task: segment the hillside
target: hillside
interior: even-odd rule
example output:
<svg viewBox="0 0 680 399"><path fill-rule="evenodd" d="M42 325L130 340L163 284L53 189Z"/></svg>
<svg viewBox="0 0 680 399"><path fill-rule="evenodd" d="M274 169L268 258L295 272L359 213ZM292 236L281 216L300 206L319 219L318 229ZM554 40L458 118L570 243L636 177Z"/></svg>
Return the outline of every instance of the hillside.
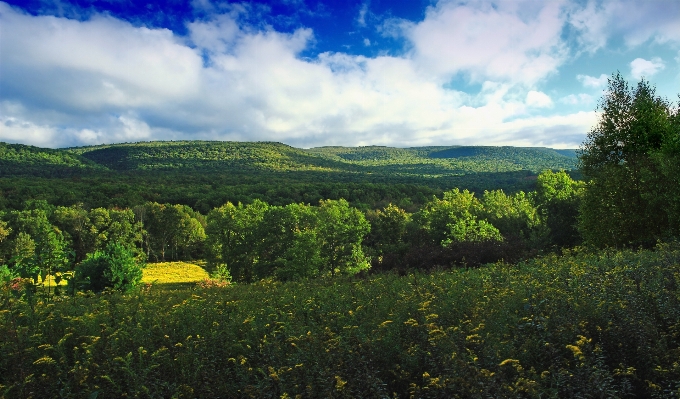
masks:
<svg viewBox="0 0 680 399"><path fill-rule="evenodd" d="M233 170L244 171L274 171L279 172L300 171L323 172L343 172L355 174L385 174L397 176L458 176L473 173L530 171L536 173L546 169L576 169L576 159L572 150L557 150L546 148L497 147L465 146L400 148L373 146L361 147L323 147L308 149L299 149L280 143L260 142L173 141L169 142L144 142L57 149L49 149L23 145L0 143L0 163L2 176L23 175L49 176L87 171L191 170L208 172Z"/></svg>
<svg viewBox="0 0 680 399"><path fill-rule="evenodd" d="M374 146L365 147L327 147L311 148L308 152L333 160L372 168L376 172L404 175L434 176L461 175L475 173L529 171L537 174L546 169L559 169L572 170L576 168L575 150L557 150L539 147L447 146L398 148Z"/></svg>
<svg viewBox="0 0 680 399"><path fill-rule="evenodd" d="M49 149L17 144L9 144L0 142L0 177L19 175L25 175L47 177L60 177L92 171L100 171L106 169L100 165L77 154L62 150Z"/></svg>
<svg viewBox="0 0 680 399"><path fill-rule="evenodd" d="M287 171L327 171L342 168L341 164L311 155L302 150L281 143L261 142L178 141L174 142L145 142L74 148L63 150L70 153L76 154L113 170L123 171L136 170L167 170L188 169L213 171L233 169Z"/></svg>
<svg viewBox="0 0 680 399"><path fill-rule="evenodd" d="M375 146L357 147L323 147L308 149L299 149L280 143L258 142L179 141L175 142L149 142L75 148L66 150L113 170L123 171L128 170L187 169L213 171L233 169L259 171L304 171L385 174L407 176L440 176L490 172L509 172L526 170L536 173L546 169L574 169L576 165L574 150L557 150L546 148L486 147L473 146L400 148Z"/></svg>
<svg viewBox="0 0 680 399"><path fill-rule="evenodd" d="M249 203L257 198L279 206L294 202L316 203L323 198L338 199L343 197L359 207L379 207L391 203L401 203L403 207L415 206L441 191L457 187L477 192L501 188L507 192L533 189L535 175L545 169L574 169L577 162L572 153L544 148L483 147L433 147L399 148L371 146L365 147L327 147L301 149L278 143L262 142L178 141L174 142L144 142L57 149L47 149L22 145L0 144L0 208L19 209L26 199L43 199L58 205L84 204L93 207L129 207L149 201L184 204L205 212L228 201Z"/></svg>

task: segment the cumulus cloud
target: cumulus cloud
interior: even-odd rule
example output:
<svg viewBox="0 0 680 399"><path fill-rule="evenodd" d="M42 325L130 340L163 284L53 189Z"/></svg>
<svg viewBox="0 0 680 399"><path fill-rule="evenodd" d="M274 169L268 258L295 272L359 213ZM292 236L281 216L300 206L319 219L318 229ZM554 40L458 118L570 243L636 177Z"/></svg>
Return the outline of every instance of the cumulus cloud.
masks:
<svg viewBox="0 0 680 399"><path fill-rule="evenodd" d="M273 140L299 146L376 144L405 146L459 143L576 146L582 139L592 115L579 113L549 117L526 116L526 108L547 109L554 105L550 97L536 88L536 83L552 73L565 56L559 37L563 16L558 2L516 4L502 3L496 8L475 3L459 6L443 2L429 9L424 20L418 23L394 22L413 47L404 55L368 57L328 52L309 60L299 56L314 40L313 30L304 27L287 34L266 27L257 29L241 24L235 11L187 24L189 35L180 38L168 30L140 27L106 16L95 16L85 22L48 16L31 16L0 3L2 101L0 105L0 140L28 143L52 147L126 141L169 139ZM464 74L482 86L478 93L471 94L443 87L452 74ZM206 8L210 3L195 1L196 5ZM478 26L492 26L491 30L478 30Z"/></svg>
<svg viewBox="0 0 680 399"><path fill-rule="evenodd" d="M589 88L593 88L597 89L602 88L607 84L608 80L608 75L602 74L598 77L594 77L586 75L579 74L576 79L581 82L584 87Z"/></svg>
<svg viewBox="0 0 680 399"><path fill-rule="evenodd" d="M3 90L7 94L22 93L56 108L69 108L73 110L103 110L109 107L139 107L159 105L159 98L176 100L197 95L200 80L201 60L195 52L178 41L169 30L138 28L112 18L99 16L84 22L48 16L35 17L17 12L0 2L0 16L2 24L2 36L1 47L3 58L1 67Z"/></svg>
<svg viewBox="0 0 680 399"><path fill-rule="evenodd" d="M438 75L454 75L460 73L467 75L473 81L482 82L488 79L497 79L532 84L555 72L568 54L559 37L564 20L560 1L543 2L521 1L490 3L482 2L458 3L441 1L436 5L428 8L425 19L420 23L405 26L405 35L413 44L413 56L421 67Z"/></svg>
<svg viewBox="0 0 680 399"><path fill-rule="evenodd" d="M649 78L665 68L664 62L660 58L656 57L651 60L646 60L642 58L637 58L630 63L631 73L634 79L640 79L643 77Z"/></svg>
<svg viewBox="0 0 680 399"><path fill-rule="evenodd" d="M526 100L526 104L531 107L543 108L546 107L552 107L553 103L550 97L546 94L542 92L532 90L527 93Z"/></svg>
<svg viewBox="0 0 680 399"><path fill-rule="evenodd" d="M680 13L680 1L651 1L623 0L611 1L589 0L585 2L574 2L569 5L569 22L579 33L577 40L581 43L582 49L592 53L606 46L612 37L622 37L626 45L630 47L636 47L650 41L658 43L680 43L680 25L677 20Z"/></svg>
<svg viewBox="0 0 680 399"><path fill-rule="evenodd" d="M0 136L1 140L12 142L18 142L31 145L40 146L51 146L57 134L55 130L49 126L43 126L37 125L29 121L19 120L18 118L10 116L0 116L0 125L2 132Z"/></svg>
<svg viewBox="0 0 680 399"><path fill-rule="evenodd" d="M578 94L571 94L567 96L563 97L559 100L562 103L570 105L575 105L590 104L594 103L594 99L591 95L584 93Z"/></svg>

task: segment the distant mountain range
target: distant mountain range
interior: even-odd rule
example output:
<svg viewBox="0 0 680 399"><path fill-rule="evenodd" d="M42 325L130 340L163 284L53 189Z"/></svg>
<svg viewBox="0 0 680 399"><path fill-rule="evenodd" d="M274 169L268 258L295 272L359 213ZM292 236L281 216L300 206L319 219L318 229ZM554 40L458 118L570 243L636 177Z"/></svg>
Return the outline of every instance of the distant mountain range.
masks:
<svg viewBox="0 0 680 399"><path fill-rule="evenodd" d="M323 147L302 149L275 142L166 141L165 141L92 146L60 149L49 149L17 144L0 143L0 177L17 176L62 177L77 175L105 174L138 171L150 171L233 172L237 173L260 172L316 172L398 176L411 178L422 177L460 176L467 174L529 171L536 173L546 169L558 169L573 170L577 165L576 150L560 150L538 147L440 146L401 148L376 146L356 147Z"/></svg>

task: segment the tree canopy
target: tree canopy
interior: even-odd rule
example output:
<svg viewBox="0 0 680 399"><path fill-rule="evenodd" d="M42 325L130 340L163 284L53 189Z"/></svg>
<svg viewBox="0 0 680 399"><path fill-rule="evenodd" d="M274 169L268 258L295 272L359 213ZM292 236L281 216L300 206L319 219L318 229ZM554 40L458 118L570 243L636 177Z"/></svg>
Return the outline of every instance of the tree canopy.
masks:
<svg viewBox="0 0 680 399"><path fill-rule="evenodd" d="M608 81L608 88L599 105L600 114L598 122L589 133L579 153L580 168L588 182L581 209L580 228L586 243L598 246L651 246L658 241L670 238L678 235L678 204L680 200L677 175L680 134L678 107L656 95L655 87L643 79L634 87L629 86L620 73L616 73Z"/></svg>

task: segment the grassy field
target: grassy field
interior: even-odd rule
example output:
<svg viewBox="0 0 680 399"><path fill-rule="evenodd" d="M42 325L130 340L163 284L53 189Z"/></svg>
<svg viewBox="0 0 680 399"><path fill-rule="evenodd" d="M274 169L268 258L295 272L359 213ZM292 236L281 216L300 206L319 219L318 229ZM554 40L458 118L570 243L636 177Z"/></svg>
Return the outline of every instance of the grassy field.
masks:
<svg viewBox="0 0 680 399"><path fill-rule="evenodd" d="M181 262L168 262L150 263L144 268L143 272L142 283L158 285L171 285L176 287L183 286L190 286L198 282L208 279L209 275L203 267L204 262L198 261L193 263Z"/></svg>
<svg viewBox="0 0 680 399"><path fill-rule="evenodd" d="M204 269L205 261L196 261L191 263L185 262L169 262L147 263L143 271L142 283L154 285L166 288L188 288L192 287L197 283L209 279L209 273ZM45 290L50 289L51 293L56 285L53 276L48 275L42 283ZM58 285L62 287L67 286L67 281L63 278Z"/></svg>

